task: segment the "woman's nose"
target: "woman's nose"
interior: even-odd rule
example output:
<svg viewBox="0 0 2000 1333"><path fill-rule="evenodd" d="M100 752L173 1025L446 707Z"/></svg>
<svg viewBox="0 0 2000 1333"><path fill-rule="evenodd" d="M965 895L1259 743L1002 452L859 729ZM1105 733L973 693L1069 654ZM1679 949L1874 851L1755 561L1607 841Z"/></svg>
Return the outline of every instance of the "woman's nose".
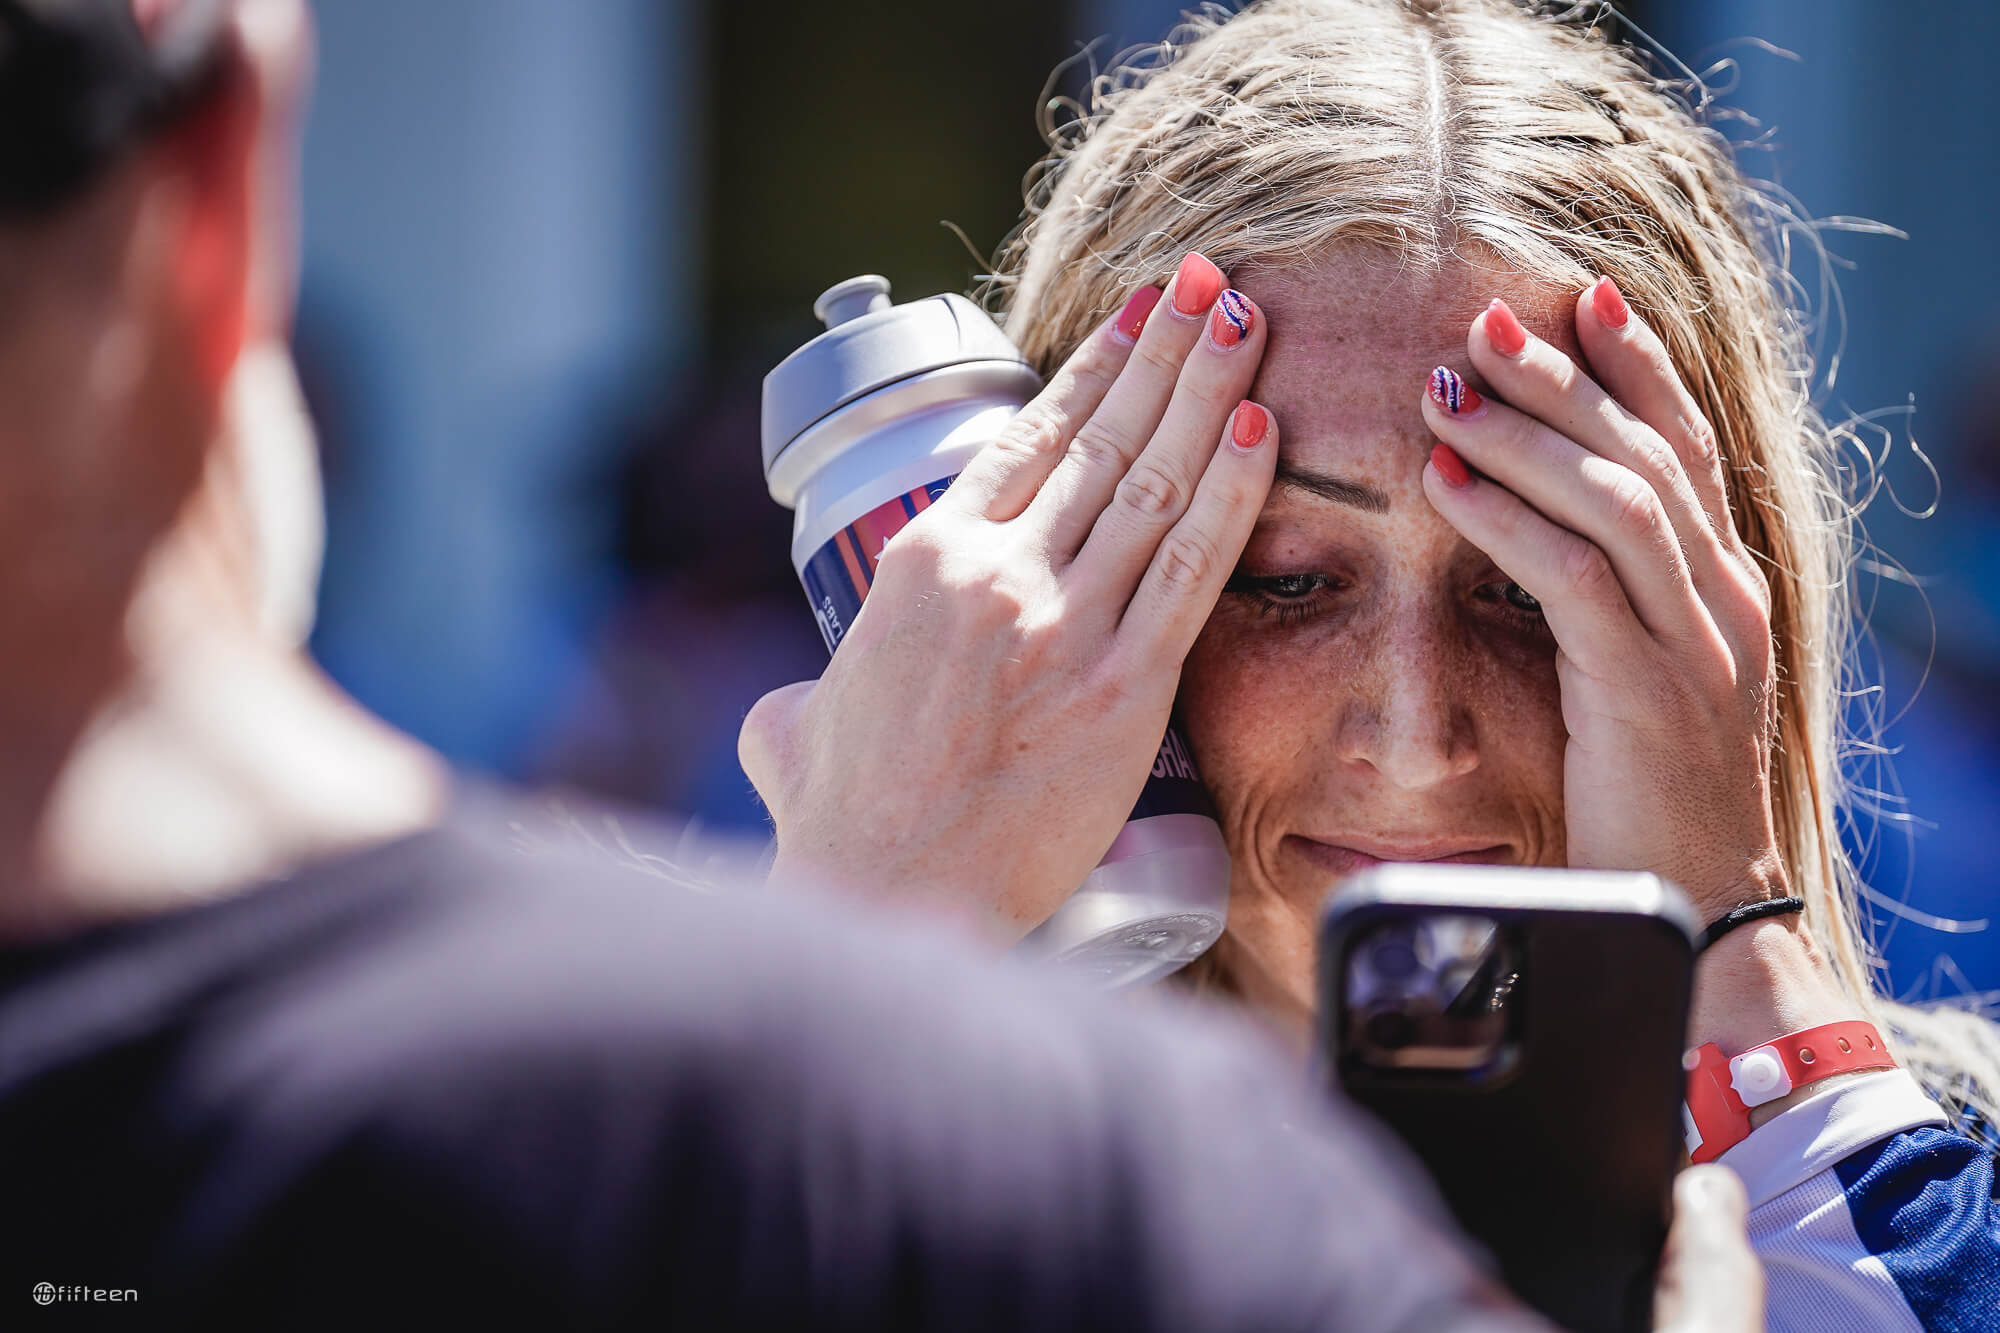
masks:
<svg viewBox="0 0 2000 1333"><path fill-rule="evenodd" d="M1444 636L1427 627L1404 627L1382 633L1376 649L1342 687L1352 693L1340 710L1339 755L1343 761L1366 763L1396 787L1413 790L1430 788L1473 771L1479 764L1478 744L1468 694L1467 669Z"/></svg>

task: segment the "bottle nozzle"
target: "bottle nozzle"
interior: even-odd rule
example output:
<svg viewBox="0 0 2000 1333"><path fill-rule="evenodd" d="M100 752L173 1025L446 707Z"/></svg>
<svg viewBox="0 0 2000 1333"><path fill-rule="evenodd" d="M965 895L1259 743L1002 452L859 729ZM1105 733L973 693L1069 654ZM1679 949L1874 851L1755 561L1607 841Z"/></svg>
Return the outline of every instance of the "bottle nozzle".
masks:
<svg viewBox="0 0 2000 1333"><path fill-rule="evenodd" d="M891 307L890 282L882 276L870 274L854 277L839 283L823 292L814 303L814 314L830 329L865 315Z"/></svg>

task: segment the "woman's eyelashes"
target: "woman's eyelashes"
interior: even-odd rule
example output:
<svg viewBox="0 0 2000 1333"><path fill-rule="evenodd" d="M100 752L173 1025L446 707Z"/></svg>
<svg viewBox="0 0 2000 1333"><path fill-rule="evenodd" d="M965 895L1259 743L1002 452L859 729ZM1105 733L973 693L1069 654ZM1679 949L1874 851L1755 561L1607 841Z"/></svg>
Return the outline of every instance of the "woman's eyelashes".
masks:
<svg viewBox="0 0 2000 1333"><path fill-rule="evenodd" d="M1254 575L1238 572L1225 584L1225 593L1243 600L1261 616L1275 615L1280 625L1298 624L1322 610L1330 594L1339 591L1340 582L1331 576L1313 572Z"/></svg>
<svg viewBox="0 0 2000 1333"><path fill-rule="evenodd" d="M1280 625L1297 625L1333 607L1353 585L1334 575L1313 571L1255 574L1239 570L1225 585L1224 593L1246 604L1260 616L1273 616ZM1539 600L1515 582L1499 580L1480 584L1474 591L1474 600L1504 620L1511 627L1542 633L1547 628Z"/></svg>
<svg viewBox="0 0 2000 1333"><path fill-rule="evenodd" d="M1543 628L1546 624L1540 601L1517 583L1503 580L1482 585L1481 595L1496 603L1510 615L1529 628Z"/></svg>

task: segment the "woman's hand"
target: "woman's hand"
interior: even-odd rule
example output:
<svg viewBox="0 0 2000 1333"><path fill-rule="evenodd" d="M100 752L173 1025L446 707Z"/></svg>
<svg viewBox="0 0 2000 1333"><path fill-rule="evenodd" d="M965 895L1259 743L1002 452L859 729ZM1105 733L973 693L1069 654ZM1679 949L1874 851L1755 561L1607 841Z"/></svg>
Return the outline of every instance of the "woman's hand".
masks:
<svg viewBox="0 0 2000 1333"><path fill-rule="evenodd" d="M880 900L919 905L968 920L1010 943L1047 918L1098 862L1128 817L1160 749L1185 657L1249 537L1273 477L1278 431L1268 412L1244 399L1266 344L1262 315L1203 257L1190 254L1164 293L1146 288L1095 333L941 498L887 544L866 602L820 681L768 694L747 716L739 742L741 762L775 819L779 874L799 874Z"/></svg>
<svg viewBox="0 0 2000 1333"><path fill-rule="evenodd" d="M1422 410L1443 445L1424 472L1425 492L1441 514L1539 602L1558 645L1556 663L1567 732L1564 797L1570 865L1653 871L1683 887L1706 921L1743 902L1789 892L1770 809L1775 689L1770 587L1731 519L1714 432L1682 383L1664 347L1606 279L1578 297L1575 328L1589 371L1527 331L1498 300L1471 323L1470 360L1495 396L1484 401L1447 370L1435 372ZM1758 1042L1805 1023L1852 1016L1796 931L1782 922L1736 931L1725 943L1740 951L1754 933L1791 937L1795 955L1767 978L1732 969L1730 982L1698 986L1696 1032L1706 1040Z"/></svg>

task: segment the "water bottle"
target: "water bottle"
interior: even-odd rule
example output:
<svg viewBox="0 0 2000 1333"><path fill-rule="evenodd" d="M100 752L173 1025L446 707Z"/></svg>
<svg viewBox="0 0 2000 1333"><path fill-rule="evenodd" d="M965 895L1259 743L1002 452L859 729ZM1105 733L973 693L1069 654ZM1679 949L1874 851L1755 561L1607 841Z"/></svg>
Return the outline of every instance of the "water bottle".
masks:
<svg viewBox="0 0 2000 1333"><path fill-rule="evenodd" d="M998 327L974 303L953 294L893 305L887 280L870 274L843 282L823 293L813 308L828 329L789 356L764 379L762 422L763 466L772 498L795 512L791 556L830 652L835 651L866 597L885 542L943 494L968 460L1041 388L1040 379ZM1138 805L1103 859L1051 918L1030 934L1021 947L1111 987L1135 985L1166 975L1200 955L1218 938L1225 921L1231 866L1213 808L1178 729L1168 728Z"/></svg>

